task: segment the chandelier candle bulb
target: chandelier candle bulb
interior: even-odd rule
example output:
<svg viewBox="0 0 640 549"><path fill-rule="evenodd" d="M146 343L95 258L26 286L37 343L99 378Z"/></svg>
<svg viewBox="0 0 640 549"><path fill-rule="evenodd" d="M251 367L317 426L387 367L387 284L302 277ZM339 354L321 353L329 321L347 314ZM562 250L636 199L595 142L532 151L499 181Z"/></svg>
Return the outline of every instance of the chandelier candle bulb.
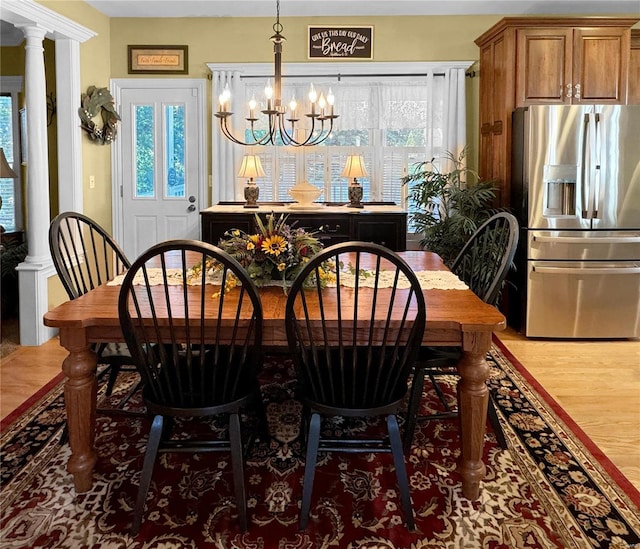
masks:
<svg viewBox="0 0 640 549"><path fill-rule="evenodd" d="M326 99L329 106L329 116L333 116L333 110L335 99L335 97L332 92L331 88L329 88L328 94Z"/></svg>
<svg viewBox="0 0 640 549"><path fill-rule="evenodd" d="M223 112L229 112L230 100L231 94L227 83L222 93L221 93L219 97L220 109Z"/></svg>
<svg viewBox="0 0 640 549"><path fill-rule="evenodd" d="M297 116L296 108L297 110L297 103L295 99L295 97L294 96L291 100L289 105L290 109L290 116L289 120L292 122L297 121L296 114Z"/></svg>
<svg viewBox="0 0 640 549"><path fill-rule="evenodd" d="M310 101L311 107L311 116L314 116L316 113L316 109L317 93L315 89L313 84L311 84L310 87L309 95L308 96Z"/></svg>
<svg viewBox="0 0 640 549"><path fill-rule="evenodd" d="M262 111L266 113L267 113L273 110L272 97L273 99L273 89L271 85L271 81L269 80L268 80L264 92L265 90L265 96L267 100L267 104L266 111Z"/></svg>
<svg viewBox="0 0 640 549"><path fill-rule="evenodd" d="M326 102L325 98L323 94L322 93L319 98L318 103L320 110L320 115L323 116L325 115Z"/></svg>

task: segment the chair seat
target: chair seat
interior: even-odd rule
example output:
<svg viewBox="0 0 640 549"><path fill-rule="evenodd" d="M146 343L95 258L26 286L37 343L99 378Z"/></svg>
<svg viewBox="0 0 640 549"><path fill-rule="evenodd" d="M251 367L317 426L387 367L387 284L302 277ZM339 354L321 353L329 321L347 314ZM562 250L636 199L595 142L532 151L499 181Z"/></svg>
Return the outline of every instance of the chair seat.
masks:
<svg viewBox="0 0 640 549"><path fill-rule="evenodd" d="M99 353L100 358L104 360L117 359L121 358L122 360L126 360L129 364L133 365L131 361L131 355L126 344L118 342L110 342L112 343L107 343L102 346Z"/></svg>

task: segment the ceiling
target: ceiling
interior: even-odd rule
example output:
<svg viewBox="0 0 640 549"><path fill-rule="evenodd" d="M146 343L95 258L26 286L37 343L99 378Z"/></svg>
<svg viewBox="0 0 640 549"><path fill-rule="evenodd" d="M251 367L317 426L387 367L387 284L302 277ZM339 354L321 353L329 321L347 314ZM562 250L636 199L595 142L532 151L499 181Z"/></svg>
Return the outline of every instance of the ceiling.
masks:
<svg viewBox="0 0 640 549"><path fill-rule="evenodd" d="M639 0L363 0L281 0L280 16L330 16L437 15L494 14L508 15L559 14L631 14L640 12ZM101 12L111 17L266 17L275 15L275 0L84 0Z"/></svg>
<svg viewBox="0 0 640 549"><path fill-rule="evenodd" d="M401 15L510 15L514 16L543 14L556 15L589 14L593 15L640 14L640 0L634 0L281 0L280 12L282 16L368 16ZM110 17L144 17L275 17L275 0L85 0L87 4ZM0 27L0 46L20 45L24 37L21 31L3 20Z"/></svg>

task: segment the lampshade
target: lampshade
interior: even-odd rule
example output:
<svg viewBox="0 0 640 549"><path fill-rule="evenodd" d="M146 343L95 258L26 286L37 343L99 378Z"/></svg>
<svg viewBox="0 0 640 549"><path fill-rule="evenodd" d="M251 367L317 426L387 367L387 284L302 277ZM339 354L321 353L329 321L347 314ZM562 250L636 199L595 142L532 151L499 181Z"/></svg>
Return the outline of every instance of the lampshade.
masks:
<svg viewBox="0 0 640 549"><path fill-rule="evenodd" d="M262 177L266 175L262 167L260 157L256 155L244 155L241 166L237 176L241 177L245 177L251 179L258 177Z"/></svg>
<svg viewBox="0 0 640 549"><path fill-rule="evenodd" d="M1 147L0 149L0 178L8 178L15 179L19 177L10 166L5 156L4 151Z"/></svg>
<svg viewBox="0 0 640 549"><path fill-rule="evenodd" d="M350 178L365 177L369 175L365 167L364 160L362 155L351 155L347 157L346 164L341 176Z"/></svg>

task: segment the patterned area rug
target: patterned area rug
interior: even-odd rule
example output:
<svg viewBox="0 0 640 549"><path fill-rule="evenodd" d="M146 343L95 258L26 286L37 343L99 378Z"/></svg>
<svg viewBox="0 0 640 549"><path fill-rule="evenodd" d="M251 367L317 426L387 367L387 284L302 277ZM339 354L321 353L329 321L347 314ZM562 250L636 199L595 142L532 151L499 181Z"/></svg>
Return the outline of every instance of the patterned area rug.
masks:
<svg viewBox="0 0 640 549"><path fill-rule="evenodd" d="M261 381L269 418L270 440L258 440L251 448L245 467L251 525L248 533L239 533L232 489L230 459L224 454L164 454L155 469L141 533L134 539L128 534L149 424L145 419L99 416L96 442L99 455L92 491L76 496L70 475L65 470L70 448L58 443L64 415L61 378L33 398L26 410L7 419L2 426L2 490L0 536L2 548L46 547L51 548L176 548L309 549L334 547L351 549L532 548L640 548L640 496L607 460L593 451L594 447L505 350L495 345L489 356L492 386L498 390L496 401L510 449L500 450L488 425L484 457L488 469L478 502L464 500L455 466L459 453L455 422L429 422L421 425L407 463L418 531L409 533L403 525L391 456L324 454L319 461L314 488L310 526L302 533L297 527L304 459L299 427L301 405L294 397L293 365L283 356L268 357ZM331 429L362 431L376 426L335 422ZM205 427L212 432L225 429L213 421ZM446 391L453 397L455 379L451 379ZM436 403L425 395L427 408ZM251 430L250 416L242 427Z"/></svg>

